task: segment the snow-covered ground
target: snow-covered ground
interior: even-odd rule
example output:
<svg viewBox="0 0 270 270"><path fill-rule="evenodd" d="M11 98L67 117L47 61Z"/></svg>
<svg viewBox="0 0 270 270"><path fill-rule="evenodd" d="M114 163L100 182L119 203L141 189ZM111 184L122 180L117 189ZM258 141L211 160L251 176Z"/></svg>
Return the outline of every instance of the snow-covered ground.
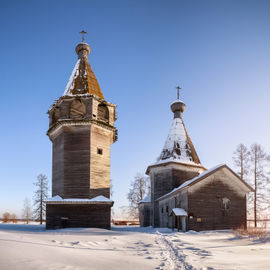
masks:
<svg viewBox="0 0 270 270"><path fill-rule="evenodd" d="M185 233L172 232L168 229L159 229L132 227L113 227L111 231L100 229L66 229L51 231L46 231L44 226L36 225L10 224L0 224L0 270L35 269L47 269L52 270L63 269L68 270L85 269L89 270L118 269L161 269L165 270L176 269L212 269L270 269L270 241L261 242L255 239L243 238L238 237L230 231L189 232Z"/></svg>

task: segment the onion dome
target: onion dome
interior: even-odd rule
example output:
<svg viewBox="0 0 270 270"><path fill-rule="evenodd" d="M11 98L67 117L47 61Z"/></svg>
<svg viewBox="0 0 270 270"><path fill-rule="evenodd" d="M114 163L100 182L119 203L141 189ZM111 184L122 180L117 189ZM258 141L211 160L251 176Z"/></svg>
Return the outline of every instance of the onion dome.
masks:
<svg viewBox="0 0 270 270"><path fill-rule="evenodd" d="M184 102L179 99L178 99L171 104L171 109L174 114L174 118L178 118L181 117L182 114L185 110L186 106Z"/></svg>

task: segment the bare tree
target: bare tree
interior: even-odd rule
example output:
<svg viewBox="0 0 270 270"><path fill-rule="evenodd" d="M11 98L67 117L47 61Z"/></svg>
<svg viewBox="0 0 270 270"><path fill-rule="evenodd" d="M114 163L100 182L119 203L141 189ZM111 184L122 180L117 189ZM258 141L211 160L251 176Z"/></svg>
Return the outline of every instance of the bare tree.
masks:
<svg viewBox="0 0 270 270"><path fill-rule="evenodd" d="M24 203L23 209L23 213L22 215L28 225L30 218L31 220L31 204L29 199L27 198L25 198Z"/></svg>
<svg viewBox="0 0 270 270"><path fill-rule="evenodd" d="M41 225L45 216L46 205L45 204L45 200L48 196L48 183L47 176L43 174L39 174L37 177L37 181L33 184L38 187L37 188L34 195L34 203L33 203L35 208L33 209L33 213L35 218L40 221L40 223Z"/></svg>
<svg viewBox="0 0 270 270"><path fill-rule="evenodd" d="M249 165L250 157L250 153L245 145L241 143L242 144L239 144L233 154L233 159L235 166L239 169L238 173L241 179L243 180L247 180L247 176L249 172Z"/></svg>
<svg viewBox="0 0 270 270"><path fill-rule="evenodd" d="M9 212L5 212L3 215L3 222L5 223L9 222L10 218L10 216L11 216Z"/></svg>
<svg viewBox="0 0 270 270"><path fill-rule="evenodd" d="M268 164L267 164L270 159L270 158L267 154L263 149L261 145L255 143L251 147L251 169L253 177L254 197L253 211L254 215L254 226L257 227L257 222L258 214L265 210L267 207L267 192L266 192L269 187L269 179L266 175L266 171Z"/></svg>
<svg viewBox="0 0 270 270"><path fill-rule="evenodd" d="M10 218L13 223L17 223L17 215L13 213L14 214L11 214Z"/></svg>
<svg viewBox="0 0 270 270"><path fill-rule="evenodd" d="M144 175L138 173L135 177L135 179L131 182L131 186L128 193L127 198L129 201L129 212L132 217L137 218L138 218L139 211L138 210L138 204L145 196L150 194L150 181L149 177L143 176Z"/></svg>

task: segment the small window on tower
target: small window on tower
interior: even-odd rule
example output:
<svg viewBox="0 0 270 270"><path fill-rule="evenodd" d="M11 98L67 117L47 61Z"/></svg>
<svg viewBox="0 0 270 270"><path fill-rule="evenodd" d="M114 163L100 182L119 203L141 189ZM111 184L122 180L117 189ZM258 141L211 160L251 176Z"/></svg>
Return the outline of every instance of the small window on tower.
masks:
<svg viewBox="0 0 270 270"><path fill-rule="evenodd" d="M166 211L168 214L169 210L169 207L167 205L166 207Z"/></svg>
<svg viewBox="0 0 270 270"><path fill-rule="evenodd" d="M103 149L99 148L97 148L97 154L102 155L103 153Z"/></svg>

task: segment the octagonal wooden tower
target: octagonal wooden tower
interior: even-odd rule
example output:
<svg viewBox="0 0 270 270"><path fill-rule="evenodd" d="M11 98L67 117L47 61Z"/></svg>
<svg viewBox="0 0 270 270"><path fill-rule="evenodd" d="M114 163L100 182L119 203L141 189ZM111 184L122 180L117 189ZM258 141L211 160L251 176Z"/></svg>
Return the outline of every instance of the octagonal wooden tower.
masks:
<svg viewBox="0 0 270 270"><path fill-rule="evenodd" d="M52 105L48 112L50 121L47 134L52 142L53 146L52 177L52 197L46 201L46 229L53 229L67 227L91 227L110 228L110 213L113 203L110 199L110 145L117 140L117 131L114 125L116 118L116 105L105 101L101 90L94 73L88 61L88 55L90 52L90 46L83 42L76 45L76 52L78 55L78 59L65 90L63 95Z"/></svg>

